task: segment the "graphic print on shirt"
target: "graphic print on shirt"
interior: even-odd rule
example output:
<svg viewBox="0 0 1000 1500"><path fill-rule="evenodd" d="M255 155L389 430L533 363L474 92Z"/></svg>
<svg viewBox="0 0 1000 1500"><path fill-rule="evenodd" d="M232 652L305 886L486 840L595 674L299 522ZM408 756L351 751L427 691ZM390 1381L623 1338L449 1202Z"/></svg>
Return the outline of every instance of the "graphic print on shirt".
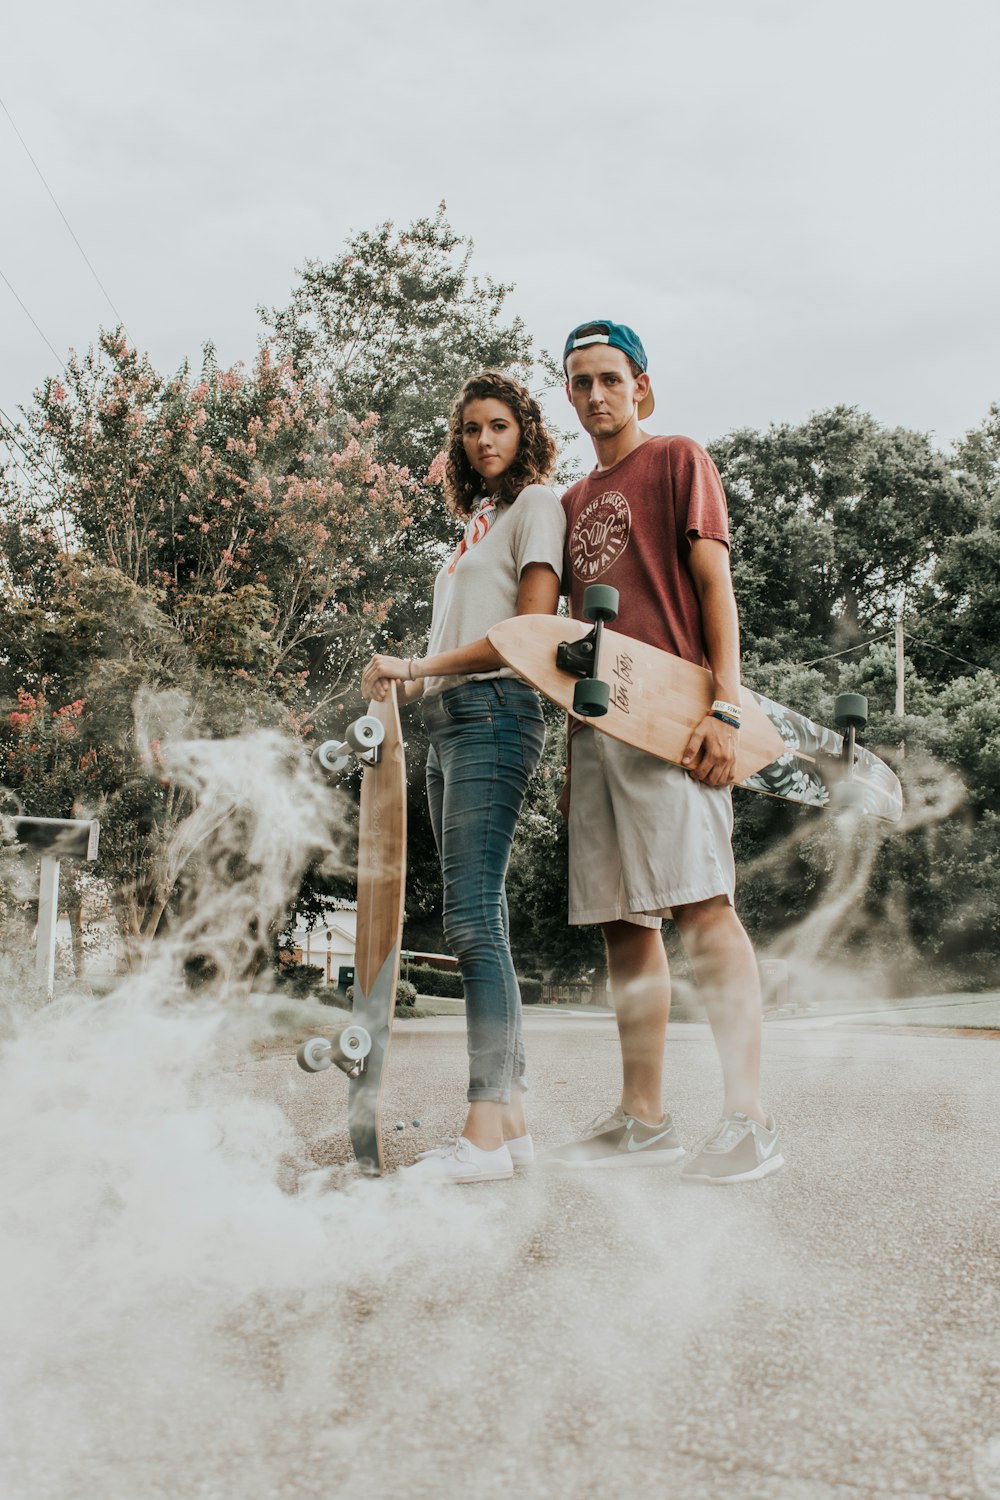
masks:
<svg viewBox="0 0 1000 1500"><path fill-rule="evenodd" d="M591 582L605 572L627 547L631 531L631 512L626 498L620 492L610 491L600 495L588 503L577 519L570 534L568 548L571 566L575 576L583 582Z"/></svg>

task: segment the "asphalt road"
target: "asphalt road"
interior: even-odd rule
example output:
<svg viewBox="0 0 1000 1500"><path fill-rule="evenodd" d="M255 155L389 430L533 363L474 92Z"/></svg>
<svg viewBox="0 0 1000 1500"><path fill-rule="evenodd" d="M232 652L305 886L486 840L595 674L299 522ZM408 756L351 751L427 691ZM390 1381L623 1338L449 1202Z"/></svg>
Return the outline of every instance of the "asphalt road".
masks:
<svg viewBox="0 0 1000 1500"><path fill-rule="evenodd" d="M556 1176L536 1171L507 1184L452 1189L419 1187L402 1172L376 1182L355 1179L343 1126L346 1086L340 1074L303 1075L287 1050L252 1059L231 1049L189 1081L206 1048L207 1022L151 1020L125 1011L100 1040L89 1018L43 1057L37 1044L17 1055L10 1112L28 1156L10 1161L19 1194L12 1239L27 1248L6 1282L8 1424L0 1455L2 1500L283 1500L287 1497L399 1497L403 1500L665 1497L675 1500L827 1500L884 1496L1000 1500L1000 1117L996 1105L1000 1040L772 1022L765 1030L765 1099L781 1126L787 1169L759 1183L720 1189L680 1184L676 1168ZM539 1146L557 1142L616 1099L619 1077L613 1022L548 1014L527 1018L533 1128ZM386 1103L391 1160L399 1165L461 1123L464 1094L464 1020L445 1017L397 1026ZM684 1138L692 1143L716 1121L719 1079L707 1027L676 1025L669 1041L668 1101Z"/></svg>
<svg viewBox="0 0 1000 1500"><path fill-rule="evenodd" d="M419 1255L364 1299L353 1333L339 1348L339 1407L327 1417L353 1433L349 1494L579 1496L626 1494L801 1500L841 1496L1000 1497L1000 1117L996 1108L998 1041L772 1025L766 1032L766 1100L781 1124L788 1167L764 1182L720 1190L680 1184L675 1169L551 1177L537 1172L510 1185L450 1190L442 1214L474 1199L488 1229L465 1245L463 1224L436 1265ZM555 1143L616 1098L619 1076L613 1023L558 1016L528 1019L537 1144ZM461 1119L465 1035L460 1021L437 1019L399 1027L387 1100L386 1121L421 1119L421 1128L387 1132L396 1162L454 1130ZM687 1140L709 1129L718 1111L718 1075L707 1027L675 1026L669 1044L668 1102ZM274 1059L258 1072L272 1089L281 1077L284 1105L318 1165L344 1160L347 1147L338 1123L338 1078L287 1079ZM363 1389L384 1412L358 1419L351 1393ZM394 1187L365 1183L369 1195Z"/></svg>

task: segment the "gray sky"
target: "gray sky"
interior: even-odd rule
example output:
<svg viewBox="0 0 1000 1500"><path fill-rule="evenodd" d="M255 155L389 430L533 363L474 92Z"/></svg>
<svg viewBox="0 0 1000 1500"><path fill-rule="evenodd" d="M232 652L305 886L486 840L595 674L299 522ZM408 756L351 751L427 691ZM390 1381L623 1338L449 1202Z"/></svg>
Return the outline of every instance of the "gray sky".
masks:
<svg viewBox="0 0 1000 1500"><path fill-rule="evenodd" d="M540 342L556 351L572 324L598 315L632 323L646 343L658 402L650 430L685 431L704 442L738 426L797 420L839 401L858 404L883 421L933 431L942 445L978 423L1000 392L1000 208L998 196L1000 9L993 0L837 0L653 0L487 5L441 0L261 4L256 1L41 0L32 6L5 5L0 94L134 339L167 372L213 338L225 363L252 358L259 330L256 305L284 303L305 257L333 258L351 230L432 214L442 198L453 226L476 239L475 269L517 284L512 303ZM4 114L0 113L3 220L0 266L57 351L83 350L113 316ZM0 280L0 404L10 413L58 363Z"/></svg>

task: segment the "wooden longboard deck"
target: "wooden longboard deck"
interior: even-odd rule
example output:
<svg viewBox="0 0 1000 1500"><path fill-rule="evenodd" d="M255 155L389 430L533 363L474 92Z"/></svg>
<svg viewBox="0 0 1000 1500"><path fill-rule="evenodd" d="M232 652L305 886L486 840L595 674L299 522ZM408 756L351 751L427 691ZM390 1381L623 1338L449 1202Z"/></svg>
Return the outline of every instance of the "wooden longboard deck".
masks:
<svg viewBox="0 0 1000 1500"><path fill-rule="evenodd" d="M585 622L553 616L520 616L499 623L487 635L503 659L528 682L582 723L677 765L692 730L708 710L713 697L711 675L706 669L605 627L601 648L594 675L610 684L609 710L603 718L584 718L573 713L573 691L578 678L556 667L556 650L561 642L581 640L593 628ZM842 736L743 687L742 696L743 717L735 778L745 788L817 808L830 805L832 790L849 772L841 756ZM867 749L856 747L852 777L863 790L865 811L893 823L903 812L899 781L888 766Z"/></svg>
<svg viewBox="0 0 1000 1500"><path fill-rule="evenodd" d="M360 1076L349 1081L348 1120L351 1143L362 1170L379 1175L384 1167L381 1127L381 1097L383 1076L390 1040L399 970L406 867L406 766L396 692L393 684L385 701L370 703L366 712L380 721L386 730L377 765L365 767L362 777L358 849L357 922L353 1018L369 1032L373 1044Z"/></svg>
<svg viewBox="0 0 1000 1500"><path fill-rule="evenodd" d="M599 719L581 719L600 731L678 765L691 732L712 706L712 676L705 669L649 645L605 628L595 674L611 686L608 713ZM561 642L581 640L593 627L583 622L565 618L531 615L505 620L487 633L498 654L528 681L573 716L573 693L578 678L556 668L556 649ZM737 780L743 780L775 760L786 749L781 736L746 689L742 692L744 714L737 759Z"/></svg>

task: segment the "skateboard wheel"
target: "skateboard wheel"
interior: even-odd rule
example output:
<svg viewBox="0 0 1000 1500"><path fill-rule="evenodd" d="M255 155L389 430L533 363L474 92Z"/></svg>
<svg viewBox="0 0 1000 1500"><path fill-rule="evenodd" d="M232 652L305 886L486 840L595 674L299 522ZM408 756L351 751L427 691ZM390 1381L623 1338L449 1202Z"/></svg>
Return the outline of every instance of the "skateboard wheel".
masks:
<svg viewBox="0 0 1000 1500"><path fill-rule="evenodd" d="M371 1037L365 1028L350 1023L331 1041L324 1037L312 1037L301 1045L296 1054L299 1065L304 1071L313 1072L323 1071L335 1065L350 1074L360 1070L360 1064L371 1050Z"/></svg>
<svg viewBox="0 0 1000 1500"><path fill-rule="evenodd" d="M365 715L350 724L345 731L346 742L349 748L357 754L361 754L377 747L385 738L385 729L380 720L372 715Z"/></svg>
<svg viewBox="0 0 1000 1500"><path fill-rule="evenodd" d="M312 1073L326 1070L331 1066L333 1061L331 1044L328 1039L321 1037L314 1037L309 1039L299 1047L296 1055L299 1066L305 1071Z"/></svg>
<svg viewBox="0 0 1000 1500"><path fill-rule="evenodd" d="M834 719L835 725L841 729L848 728L863 729L868 723L868 701L865 695L854 693L840 693L835 700Z"/></svg>
<svg viewBox="0 0 1000 1500"><path fill-rule="evenodd" d="M350 747L344 742L333 740L323 742L317 747L312 756L313 764L320 770L328 774L335 775L341 773L350 762Z"/></svg>
<svg viewBox="0 0 1000 1500"><path fill-rule="evenodd" d="M346 1070L363 1060L371 1052L372 1043L370 1033L362 1026L351 1023L342 1028L332 1045L333 1061Z"/></svg>
<svg viewBox="0 0 1000 1500"><path fill-rule="evenodd" d="M586 678L581 680L575 685L573 697L573 711L584 717L602 717L608 712L609 694L609 684L598 679Z"/></svg>
<svg viewBox="0 0 1000 1500"><path fill-rule="evenodd" d="M614 621L618 616L619 594L618 589L608 585L593 584L586 588L583 600L583 616L589 621Z"/></svg>

